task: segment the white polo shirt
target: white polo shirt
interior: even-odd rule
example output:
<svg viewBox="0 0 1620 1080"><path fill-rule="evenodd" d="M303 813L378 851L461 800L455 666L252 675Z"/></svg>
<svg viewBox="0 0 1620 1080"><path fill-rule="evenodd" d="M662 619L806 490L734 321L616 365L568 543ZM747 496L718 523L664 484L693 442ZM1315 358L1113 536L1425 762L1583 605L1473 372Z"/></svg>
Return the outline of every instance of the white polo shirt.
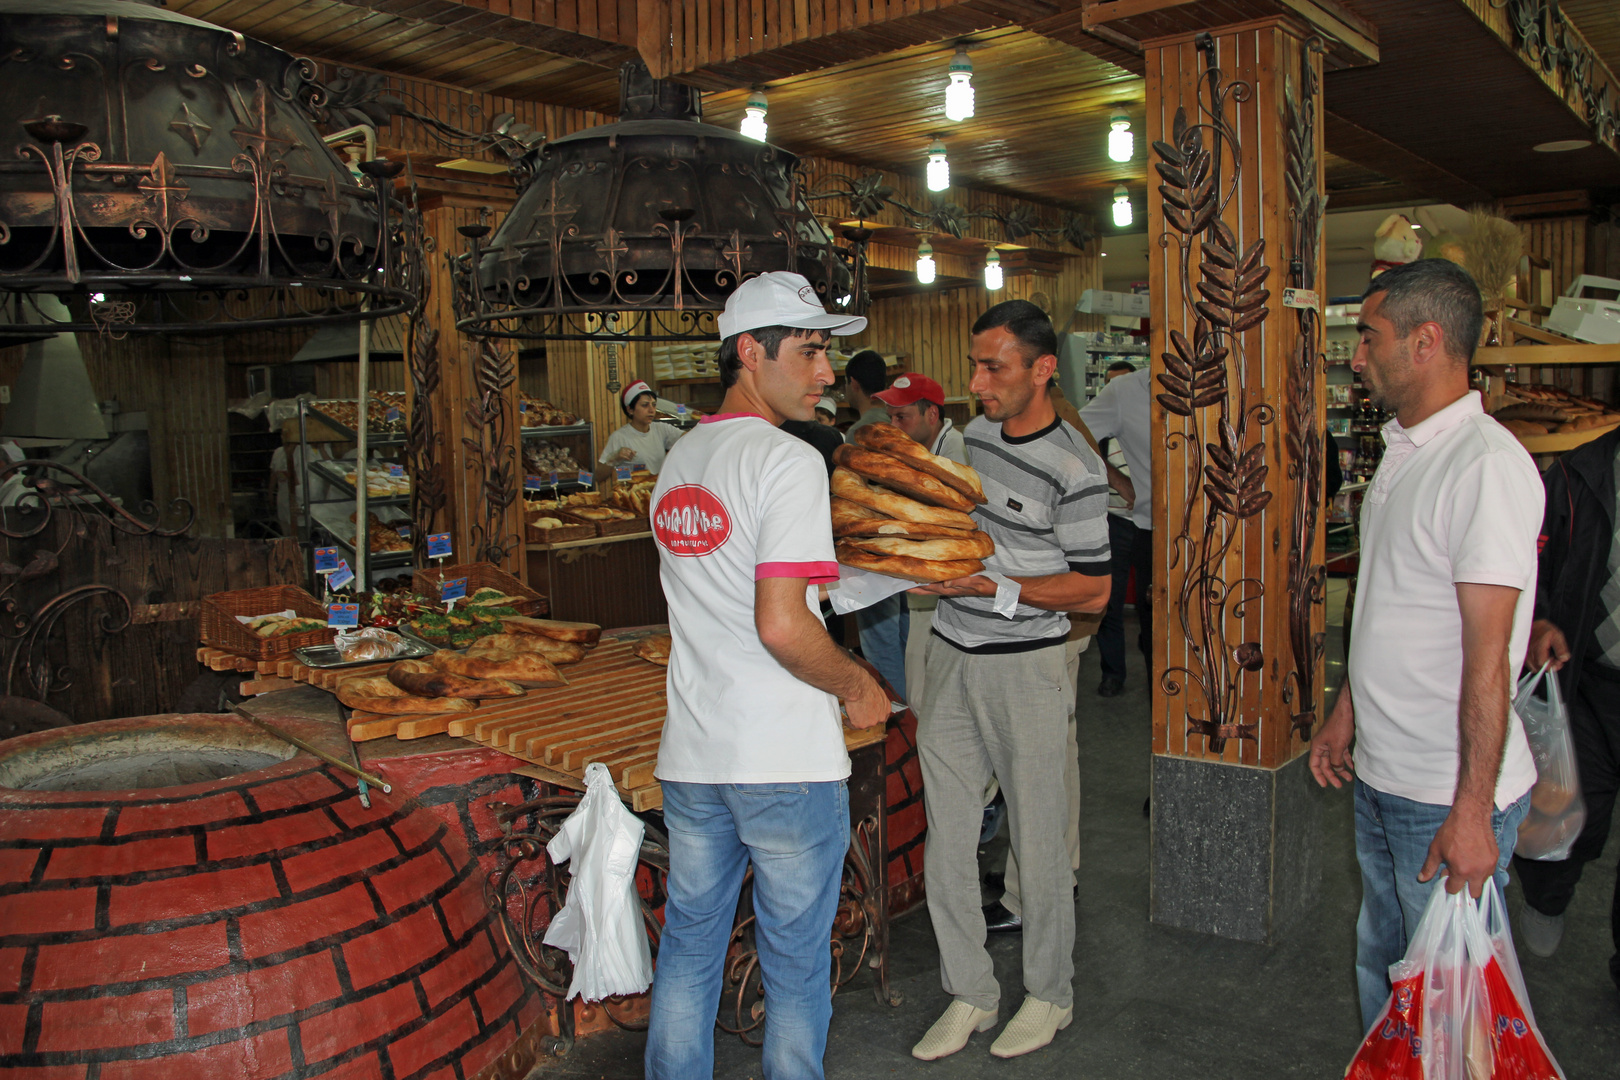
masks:
<svg viewBox="0 0 1620 1080"><path fill-rule="evenodd" d="M1095 439L1114 438L1124 455L1136 498L1128 516L1142 530L1152 530L1152 489L1151 374L1146 365L1137 371L1116 377L1102 388L1094 399L1079 410L1080 416Z"/></svg>
<svg viewBox="0 0 1620 1080"><path fill-rule="evenodd" d="M1496 584L1520 590L1509 647L1509 670L1516 674L1524 661L1529 637L1537 575L1537 538L1543 515L1543 486L1530 456L1512 434L1484 413L1478 393L1471 392L1408 430L1393 419L1382 428L1386 449L1362 504L1360 568L1348 666L1356 729L1355 766L1358 777L1377 790L1421 802L1450 806L1458 772L1458 716L1462 669L1462 625L1455 584ZM1537 776L1521 722L1510 712L1506 749L1494 799L1500 810L1527 793Z"/></svg>
<svg viewBox="0 0 1620 1080"><path fill-rule="evenodd" d="M671 449L654 490L651 513L673 640L667 679L668 708L655 775L659 780L712 784L837 781L851 773L836 696L803 682L781 665L762 644L755 627L755 582L770 577L807 578L806 609L819 612L816 585L837 580L825 460L813 447L754 414L723 414L706 417Z"/></svg>

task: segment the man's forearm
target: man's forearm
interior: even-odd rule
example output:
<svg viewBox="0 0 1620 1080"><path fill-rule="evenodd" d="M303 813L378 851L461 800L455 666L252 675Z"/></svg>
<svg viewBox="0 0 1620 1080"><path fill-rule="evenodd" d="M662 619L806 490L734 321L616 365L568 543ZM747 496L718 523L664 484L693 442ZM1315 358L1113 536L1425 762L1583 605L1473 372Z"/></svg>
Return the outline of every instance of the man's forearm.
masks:
<svg viewBox="0 0 1620 1080"><path fill-rule="evenodd" d="M1512 681L1508 649L1519 590L1500 586L1464 583L1457 586L1463 630L1463 660L1459 702L1458 729L1459 766L1454 805L1488 812L1494 804L1496 787L1504 755Z"/></svg>
<svg viewBox="0 0 1620 1080"><path fill-rule="evenodd" d="M836 643L818 618L802 603L796 607L784 604L786 610L756 613L756 626L765 647L778 662L798 679L824 691L847 699L860 693L871 680L871 676Z"/></svg>
<svg viewBox="0 0 1620 1080"><path fill-rule="evenodd" d="M1097 613L1106 610L1111 590L1111 575L1087 575L1072 571L1063 574L1028 577L1008 576L1020 584L1019 602L1028 606L1053 611L1087 613Z"/></svg>

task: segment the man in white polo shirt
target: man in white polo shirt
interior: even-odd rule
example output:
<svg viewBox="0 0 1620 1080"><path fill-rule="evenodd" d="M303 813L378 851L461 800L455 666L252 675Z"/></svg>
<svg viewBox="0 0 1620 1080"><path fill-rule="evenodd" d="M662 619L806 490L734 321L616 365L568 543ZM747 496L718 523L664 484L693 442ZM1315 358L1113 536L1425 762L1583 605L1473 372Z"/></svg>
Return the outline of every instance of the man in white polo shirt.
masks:
<svg viewBox="0 0 1620 1080"><path fill-rule="evenodd" d="M1543 513L1543 488L1530 457L1512 434L1483 412L1481 398L1469 386L1468 365L1483 322L1478 288L1464 269L1445 260L1429 259L1386 270L1370 286L1359 317L1360 342L1352 363L1376 405L1397 415L1382 429L1386 449L1362 505L1359 598L1354 612L1347 681L1331 713L1311 743L1309 765L1319 783L1337 787L1354 776L1357 851L1364 891L1357 929L1357 978L1363 1024L1375 1024L1390 993L1388 967L1402 958L1443 866L1448 891L1480 894L1488 878L1501 888L1536 773L1521 723L1510 708L1514 681L1528 647L1536 582L1536 540Z"/></svg>
<svg viewBox="0 0 1620 1080"><path fill-rule="evenodd" d="M668 708L655 775L661 781L670 851L667 905L652 993L645 1076L675 1080L713 1076L714 1029L725 957L743 875L752 863L755 929L767 1007L763 1049L765 1077L820 1078L831 1011L829 942L849 835L846 781L850 771L837 704L841 696L856 728L883 724L889 713L887 697L873 678L831 639L818 617L817 585L837 580L825 465L813 447L777 427L785 420L808 420L833 376L826 353L828 334L860 333L865 318L828 314L803 276L777 271L748 280L733 293L719 319L723 406L670 449L650 506L673 635L667 682Z"/></svg>

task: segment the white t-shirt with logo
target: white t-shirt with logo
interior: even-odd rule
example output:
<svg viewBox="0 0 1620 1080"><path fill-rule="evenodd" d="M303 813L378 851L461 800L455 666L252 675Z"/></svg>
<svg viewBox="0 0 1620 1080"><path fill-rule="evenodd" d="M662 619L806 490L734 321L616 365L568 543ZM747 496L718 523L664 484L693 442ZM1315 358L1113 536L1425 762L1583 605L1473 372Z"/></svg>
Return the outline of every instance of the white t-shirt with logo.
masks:
<svg viewBox="0 0 1620 1080"><path fill-rule="evenodd" d="M815 585L837 580L825 461L814 448L755 414L724 414L706 417L670 451L653 493L651 515L669 612L672 641L667 681L668 708L655 775L658 780L712 784L837 781L850 775L836 696L801 681L775 659L760 640L755 625L755 581L770 577L807 578L806 609L818 611Z"/></svg>
<svg viewBox="0 0 1620 1080"><path fill-rule="evenodd" d="M681 430L669 424L654 422L645 433L638 431L633 424L627 423L612 433L599 456L599 463L617 466L640 463L651 473L659 474L669 448L683 436ZM634 456L628 461L617 461L620 449L631 448Z"/></svg>
<svg viewBox="0 0 1620 1080"><path fill-rule="evenodd" d="M1532 460L1514 436L1483 411L1479 395L1473 391L1408 430L1392 420L1383 429L1386 448L1362 505L1360 568L1347 669L1357 730L1354 757L1357 776L1374 789L1427 804L1452 805L1457 777L1463 629L1455 584L1472 583L1506 586L1519 591L1508 648L1510 671L1517 674L1527 652L1537 580L1537 538L1543 518L1544 488ZM1505 750L1495 794L1496 807L1505 809L1532 787L1537 774L1521 722L1510 710Z"/></svg>

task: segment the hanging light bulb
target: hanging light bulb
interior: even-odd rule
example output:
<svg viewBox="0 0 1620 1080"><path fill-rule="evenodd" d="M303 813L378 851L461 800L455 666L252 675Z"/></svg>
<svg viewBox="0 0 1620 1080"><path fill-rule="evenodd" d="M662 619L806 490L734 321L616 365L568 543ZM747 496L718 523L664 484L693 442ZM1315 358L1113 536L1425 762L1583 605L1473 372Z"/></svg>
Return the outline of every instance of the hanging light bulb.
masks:
<svg viewBox="0 0 1620 1080"><path fill-rule="evenodd" d="M1129 194L1125 186L1121 185L1116 187L1114 191L1112 209L1113 221L1116 226L1121 228L1130 226L1133 220L1133 212Z"/></svg>
<svg viewBox="0 0 1620 1080"><path fill-rule="evenodd" d="M1110 132L1108 138L1108 155L1111 160L1117 162L1127 162L1131 160L1134 152L1134 142L1129 119L1125 114L1115 114L1110 121Z"/></svg>
<svg viewBox="0 0 1620 1080"><path fill-rule="evenodd" d="M766 117L768 102L763 90L754 89L750 94L745 104L745 115L740 124L740 132L748 137L762 142L766 141L768 128Z"/></svg>
<svg viewBox="0 0 1620 1080"><path fill-rule="evenodd" d="M930 284L934 282L936 275L936 266L933 256L933 248L925 239L919 246L916 267L917 278L920 284Z"/></svg>
<svg viewBox="0 0 1620 1080"><path fill-rule="evenodd" d="M957 49L948 69L949 81L946 88L945 115L951 121L958 122L974 117L975 95L971 82L973 68L964 45Z"/></svg>
<svg viewBox="0 0 1620 1080"><path fill-rule="evenodd" d="M950 170L945 146L941 140L935 139L928 149L928 158L926 170L926 185L929 191L945 191L950 185Z"/></svg>
<svg viewBox="0 0 1620 1080"><path fill-rule="evenodd" d="M984 278L985 288L989 291L996 291L1002 289L1004 282L1004 277L997 251L992 248L987 255L984 270Z"/></svg>

